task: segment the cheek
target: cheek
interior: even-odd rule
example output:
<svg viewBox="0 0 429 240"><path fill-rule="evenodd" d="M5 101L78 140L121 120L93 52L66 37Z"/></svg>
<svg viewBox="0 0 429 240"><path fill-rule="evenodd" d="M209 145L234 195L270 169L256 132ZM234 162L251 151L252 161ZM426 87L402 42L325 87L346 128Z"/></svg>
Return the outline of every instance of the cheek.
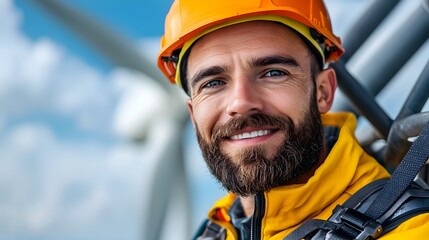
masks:
<svg viewBox="0 0 429 240"><path fill-rule="evenodd" d="M194 116L194 120L196 125L200 131L203 137L207 140L209 140L211 136L212 130L213 128L216 124L219 114L220 111L218 107L215 107L218 105L210 104L200 104L195 107L194 108L193 112Z"/></svg>
<svg viewBox="0 0 429 240"><path fill-rule="evenodd" d="M301 121L308 109L310 101L310 97L307 90L303 89L294 89L294 91L285 91L274 93L270 93L271 98L267 98L265 99L271 99L268 106L272 106L276 109L272 111L289 116L296 123Z"/></svg>

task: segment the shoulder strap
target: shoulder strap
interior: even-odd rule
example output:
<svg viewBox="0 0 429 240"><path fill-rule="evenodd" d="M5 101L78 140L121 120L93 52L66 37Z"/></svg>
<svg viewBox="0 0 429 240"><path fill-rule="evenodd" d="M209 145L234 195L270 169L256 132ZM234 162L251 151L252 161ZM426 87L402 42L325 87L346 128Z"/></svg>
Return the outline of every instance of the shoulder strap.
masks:
<svg viewBox="0 0 429 240"><path fill-rule="evenodd" d="M401 196L412 182L426 162L429 158L429 122L422 131L392 175L391 179L381 191L380 193L365 213L365 214L374 219L378 219L382 217L394 204Z"/></svg>
<svg viewBox="0 0 429 240"><path fill-rule="evenodd" d="M367 201L369 197L370 198L375 196L374 194L382 189L389 180L390 179L384 178L386 179L379 179L372 182L366 185L359 190L355 193L347 200L342 205L343 207L356 209L365 207L363 206L363 204L369 202L373 202L371 201Z"/></svg>
<svg viewBox="0 0 429 240"><path fill-rule="evenodd" d="M428 123L410 149L388 181L382 180L371 183L359 191L354 195L342 206L337 206L334 210L333 215L326 221L313 219L306 222L286 237L285 240L300 239L326 239L359 239L376 238L398 226L402 222L418 214L429 211L429 195L428 191L421 189L423 191L411 191L411 185L415 177L429 158L429 123ZM386 230L383 231L383 222ZM369 203L364 206L365 202ZM418 198L410 198L412 196Z"/></svg>
<svg viewBox="0 0 429 240"><path fill-rule="evenodd" d="M200 227L196 234L196 236L192 239L197 240L225 240L226 238L225 229L220 226L217 224L207 219Z"/></svg>
<svg viewBox="0 0 429 240"><path fill-rule="evenodd" d="M423 188L417 184L413 183L406 191L403 195L397 202L400 203L400 207L393 207L397 210L395 212L389 211L385 214L385 220L383 220L383 234L387 233L394 229L402 223L411 218L417 215L424 213L429 213L429 191Z"/></svg>

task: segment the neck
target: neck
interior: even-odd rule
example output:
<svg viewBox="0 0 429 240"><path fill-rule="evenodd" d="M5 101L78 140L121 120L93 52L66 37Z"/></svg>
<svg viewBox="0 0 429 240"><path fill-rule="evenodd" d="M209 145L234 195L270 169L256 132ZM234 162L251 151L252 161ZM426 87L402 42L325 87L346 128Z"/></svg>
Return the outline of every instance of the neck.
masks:
<svg viewBox="0 0 429 240"><path fill-rule="evenodd" d="M244 211L246 217L249 217L253 215L254 209L254 195L249 195L251 196L244 197L240 197L240 201Z"/></svg>

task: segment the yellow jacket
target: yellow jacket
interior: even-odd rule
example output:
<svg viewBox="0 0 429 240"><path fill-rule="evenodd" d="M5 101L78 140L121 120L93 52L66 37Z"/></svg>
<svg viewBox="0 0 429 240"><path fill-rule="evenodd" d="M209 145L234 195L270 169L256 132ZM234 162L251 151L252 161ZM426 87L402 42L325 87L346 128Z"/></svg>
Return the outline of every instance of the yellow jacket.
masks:
<svg viewBox="0 0 429 240"><path fill-rule="evenodd" d="M377 179L389 177L389 173L360 147L354 136L356 125L356 120L353 115L346 113L331 113L321 116L324 126L335 126L341 129L337 141L324 162L306 184L298 184L279 187L264 193L263 216L260 228L262 239L282 239L306 220L314 218L319 219L328 219L336 205L341 204L357 191L368 183ZM429 232L429 214L422 214L407 221L380 239L390 240L397 239L426 239ZM227 240L238 239L236 230L230 222L228 211L238 196L231 193L218 201L209 212L209 219L223 227L227 230Z"/></svg>

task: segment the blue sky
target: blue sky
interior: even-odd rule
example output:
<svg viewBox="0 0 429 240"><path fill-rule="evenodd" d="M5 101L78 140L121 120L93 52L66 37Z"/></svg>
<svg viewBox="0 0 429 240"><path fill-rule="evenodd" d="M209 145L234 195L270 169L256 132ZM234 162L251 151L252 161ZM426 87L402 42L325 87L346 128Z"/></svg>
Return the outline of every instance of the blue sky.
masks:
<svg viewBox="0 0 429 240"><path fill-rule="evenodd" d="M63 2L92 16L132 39L151 38L159 38L163 31L163 20L173 0L145 1L137 0L115 1L111 0L107 1L99 0L90 1L82 0L68 0ZM113 66L104 59L98 56L88 45L54 18L45 12L36 4L32 1L20 0L15 0L16 5L23 14L23 20L21 26L22 31L31 39L33 40L48 36L55 41L66 46L69 51L74 53L88 63L104 71L110 70Z"/></svg>
<svg viewBox="0 0 429 240"><path fill-rule="evenodd" d="M87 44L31 1L23 0L0 0L0 66L0 183L0 239L141 239L142 223L147 209L143 207L150 188L152 173L158 156L166 149L161 147L169 133L169 129L148 130L143 123L160 122L170 109L163 110L167 98L161 88L141 73L112 65L101 57ZM130 0L126 1L76 0L63 1L106 23L136 43L136 51L145 52L155 58L162 29L163 19L172 1ZM200 156L193 135L192 127L186 133L186 169L188 174L193 208L191 228L195 228L215 198L224 193L210 176ZM365 1L353 0L328 0L328 5L336 32L343 34L359 12ZM412 64L418 66L401 72L397 78L416 77L429 54L429 43ZM385 102L398 107L398 96L408 88L408 84L380 97ZM130 141L137 134L146 134L148 141L138 142ZM176 240L181 233L178 228Z"/></svg>

